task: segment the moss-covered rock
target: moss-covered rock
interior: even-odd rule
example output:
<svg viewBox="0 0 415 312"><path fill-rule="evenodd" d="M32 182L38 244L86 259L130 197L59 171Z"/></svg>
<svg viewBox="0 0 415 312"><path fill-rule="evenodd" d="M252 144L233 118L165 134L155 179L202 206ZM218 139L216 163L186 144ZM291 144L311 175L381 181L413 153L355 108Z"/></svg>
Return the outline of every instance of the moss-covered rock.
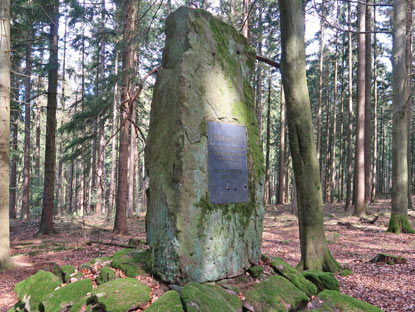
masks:
<svg viewBox="0 0 415 312"><path fill-rule="evenodd" d="M326 289L333 290L339 290L339 283L338 281L333 274L329 272L324 272L311 270L309 271L302 272L302 274L305 278L311 282L317 287L319 292L322 291Z"/></svg>
<svg viewBox="0 0 415 312"><path fill-rule="evenodd" d="M70 265L62 265L61 267L63 274L63 278L64 282L68 282L72 274L74 274L76 270L74 266Z"/></svg>
<svg viewBox="0 0 415 312"><path fill-rule="evenodd" d="M128 277L135 277L139 275L147 275L146 270L146 263L148 256L148 251L146 250L137 252L136 250L132 249L121 249L114 254L111 264L112 267L122 270Z"/></svg>
<svg viewBox="0 0 415 312"><path fill-rule="evenodd" d="M254 265L253 267L252 265L248 271L250 275L254 278L256 278L258 277L263 273L264 269L263 267L258 265Z"/></svg>
<svg viewBox="0 0 415 312"><path fill-rule="evenodd" d="M204 312L231 312L242 311L242 303L238 296L235 296L228 293L221 287L216 285L204 285L193 282L189 282L182 290L182 300L186 311L191 312L203 311Z"/></svg>
<svg viewBox="0 0 415 312"><path fill-rule="evenodd" d="M51 272L56 275L59 279L61 279L62 283L64 281L63 278L64 274L62 269L59 265L54 262L52 264Z"/></svg>
<svg viewBox="0 0 415 312"><path fill-rule="evenodd" d="M145 311L148 312L184 312L182 304L179 295L176 291L172 290L167 292L163 295L146 309Z"/></svg>
<svg viewBox="0 0 415 312"><path fill-rule="evenodd" d="M308 296L311 296L317 294L317 287L312 283L305 278L301 273L278 257L273 257L271 263L272 268L274 272L285 277L293 284L301 290Z"/></svg>
<svg viewBox="0 0 415 312"><path fill-rule="evenodd" d="M90 305L88 305L89 296L86 296L79 300L71 307L69 311L72 312L87 312L92 311L92 306Z"/></svg>
<svg viewBox="0 0 415 312"><path fill-rule="evenodd" d="M41 302L40 307L40 311L55 312L59 312L72 305L80 300L88 293L92 291L92 281L89 279L85 279L69 284L51 293Z"/></svg>
<svg viewBox="0 0 415 312"><path fill-rule="evenodd" d="M121 278L103 284L94 289L91 293L91 303L96 303L98 307L108 312L124 312L144 306L150 299L150 288L147 286L141 283L135 278Z"/></svg>
<svg viewBox="0 0 415 312"><path fill-rule="evenodd" d="M245 294L247 300L254 308L256 312L270 312L295 311L302 307L305 307L308 301L308 298L306 294L295 286L285 278L278 275L274 275L255 285Z"/></svg>
<svg viewBox="0 0 415 312"><path fill-rule="evenodd" d="M96 281L97 285L101 285L102 284L116 279L116 277L115 272L111 269L107 267L103 267L100 271L100 272L96 278Z"/></svg>
<svg viewBox="0 0 415 312"><path fill-rule="evenodd" d="M37 273L31 276L25 280L18 283L15 288L15 291L19 300L25 304L27 310L34 311L39 311L39 306L42 300L44 300L47 295L55 290L61 284L61 280L57 276L50 272L46 272L40 269Z"/></svg>
<svg viewBox="0 0 415 312"><path fill-rule="evenodd" d="M312 301L317 303L311 311L332 312L336 312L340 311L345 312L382 312L381 309L368 303L361 301L337 291L333 290L324 290Z"/></svg>

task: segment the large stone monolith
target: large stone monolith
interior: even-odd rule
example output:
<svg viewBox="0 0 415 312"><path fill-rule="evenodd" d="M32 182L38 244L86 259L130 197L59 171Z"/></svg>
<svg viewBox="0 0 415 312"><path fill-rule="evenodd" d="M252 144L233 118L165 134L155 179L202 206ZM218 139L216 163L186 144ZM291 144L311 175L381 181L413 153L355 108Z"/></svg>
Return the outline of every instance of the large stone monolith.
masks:
<svg viewBox="0 0 415 312"><path fill-rule="evenodd" d="M263 160L262 147L259 141L253 93L249 80L255 65L255 52L235 29L205 11L181 7L166 19L166 44L163 52L162 65L157 77L151 109L150 127L145 155L147 172L150 178L146 225L153 272L168 282L183 284L189 281L204 282L240 275L260 259L263 216Z"/></svg>

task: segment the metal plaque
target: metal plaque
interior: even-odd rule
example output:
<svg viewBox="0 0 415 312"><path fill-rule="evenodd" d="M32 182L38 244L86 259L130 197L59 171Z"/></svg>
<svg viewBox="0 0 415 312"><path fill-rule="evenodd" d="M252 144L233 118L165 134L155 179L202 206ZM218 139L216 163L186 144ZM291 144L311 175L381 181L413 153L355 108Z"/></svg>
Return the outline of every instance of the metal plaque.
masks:
<svg viewBox="0 0 415 312"><path fill-rule="evenodd" d="M210 202L216 204L220 204L246 202L249 200L248 175L247 158L247 129L243 126L214 122L208 122L208 170L209 186Z"/></svg>

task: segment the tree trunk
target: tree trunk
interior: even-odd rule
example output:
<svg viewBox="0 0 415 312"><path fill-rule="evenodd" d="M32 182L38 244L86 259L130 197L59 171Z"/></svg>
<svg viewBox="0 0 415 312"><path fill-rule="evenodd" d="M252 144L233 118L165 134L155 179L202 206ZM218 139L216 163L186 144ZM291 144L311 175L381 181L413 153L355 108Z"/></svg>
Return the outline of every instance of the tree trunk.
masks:
<svg viewBox="0 0 415 312"><path fill-rule="evenodd" d="M134 204L134 189L135 181L134 177L135 177L136 147L136 130L133 123L131 123L130 126L130 151L129 160L128 191L128 215L129 217L133 216L135 202ZM134 106L131 109L131 118L132 122L136 121L136 110Z"/></svg>
<svg viewBox="0 0 415 312"><path fill-rule="evenodd" d="M286 129L285 116L286 112L285 105L285 100L284 89L281 85L281 93L280 124L280 139L279 162L279 178L278 189L277 204L283 204L284 200L284 192L285 186L284 182L285 170L285 127Z"/></svg>
<svg viewBox="0 0 415 312"><path fill-rule="evenodd" d="M411 165L412 161L411 148L411 138L412 104L412 87L411 78L407 79L407 99L408 97L407 106L407 144L407 151L408 173L408 210L412 210L412 174ZM407 11L406 32L407 36L406 43L406 70L409 77L412 77L412 22L413 4L413 0L407 0Z"/></svg>
<svg viewBox="0 0 415 312"><path fill-rule="evenodd" d="M323 72L324 50L324 38L325 26L324 21L322 18L320 21L320 41L319 64L319 98L317 116L317 158L319 159L320 163L320 170L322 169L321 154L321 132L322 126L321 115L322 111L323 91ZM321 171L320 174L321 176Z"/></svg>
<svg viewBox="0 0 415 312"><path fill-rule="evenodd" d="M32 31L29 32L26 44L26 57L25 80L25 116L24 139L24 157L23 180L23 187L22 206L22 210L25 215L26 220L30 220L30 179L31 155L30 151L31 141L30 137L31 129L31 109L30 104L32 84L31 82L32 68L32 42L33 38Z"/></svg>
<svg viewBox="0 0 415 312"><path fill-rule="evenodd" d="M360 33L358 36L358 50L357 87L357 116L356 139L355 163L356 173L356 179L355 183L356 193L355 207L353 215L360 217L361 216L365 215L365 157L364 153L365 149L364 143L365 123L365 67L366 69L365 60L365 33ZM358 28L360 32L364 32L366 28L365 23L365 19L366 5L362 3L358 3Z"/></svg>
<svg viewBox="0 0 415 312"><path fill-rule="evenodd" d="M39 233L46 234L50 234L54 233L53 223L54 205L55 168L56 162L56 147L55 143L56 127L57 90L58 84L58 37L59 15L59 2L55 0L50 4L48 11L50 19L50 34L49 41L50 49L48 70L48 93L47 108L46 131L45 159L43 200L41 220L39 229Z"/></svg>
<svg viewBox="0 0 415 312"><path fill-rule="evenodd" d="M265 187L264 200L265 204L270 204L271 197L270 190L270 140L271 130L270 132L271 125L270 127L271 121L271 80L272 72L270 69L269 73L268 92L268 101L267 120L267 124L266 151L266 157L265 176L265 180L264 189Z"/></svg>
<svg viewBox="0 0 415 312"><path fill-rule="evenodd" d="M17 166L18 158L17 154L18 150L18 113L12 114L12 118L11 123L12 121L11 129L13 129L12 150L12 160L10 170L10 181L9 212L10 219L16 219L17 205L16 196L17 198Z"/></svg>
<svg viewBox="0 0 415 312"><path fill-rule="evenodd" d="M10 107L10 0L0 0L0 21L2 32L0 39L0 62L2 65L2 69L0 72L0 156L0 240L0 270L6 269L14 264L10 256L10 243L9 220L9 158L10 154L9 145Z"/></svg>
<svg viewBox="0 0 415 312"><path fill-rule="evenodd" d="M350 31L348 34L348 79L349 83L348 94L348 115L349 119L348 128L348 139L347 176L346 197L346 201L345 210L349 210L351 205L352 195L352 169L353 163L352 159L353 145L352 141L353 137L353 96L352 73L352 66L353 68L352 60L353 56L352 43L352 35ZM348 23L350 29L351 27L351 3L349 3L348 8Z"/></svg>
<svg viewBox="0 0 415 312"><path fill-rule="evenodd" d="M262 78L262 64L257 62L257 68L256 91L256 114L258 126L259 136L259 142L262 142L262 83L263 85ZM262 0L260 0L258 4L259 8L258 9L258 34L259 38L258 39L257 54L262 56L262 4Z"/></svg>
<svg viewBox="0 0 415 312"><path fill-rule="evenodd" d="M116 212L114 226L114 233L127 234L127 216L126 214L128 198L128 169L129 147L129 124L128 120L131 116L132 101L131 97L133 89L133 84L132 80L135 57L135 52L133 48L133 38L135 34L135 21L137 9L137 2L133 0L125 0L123 8L125 15L123 34L124 48L122 55L122 85L121 94L120 117L120 132L119 147L118 170L118 186L116 200Z"/></svg>
<svg viewBox="0 0 415 312"><path fill-rule="evenodd" d="M374 121L373 144L373 158L372 173L371 202L375 202L376 198L376 184L377 168L378 146L377 142L378 138L377 132L378 120L377 110L378 104L377 80L377 39L376 32L374 32L373 37L374 46L373 51L373 61L374 65L373 72L373 82L374 86L373 90L374 96L374 115L373 117ZM374 10L373 19L374 31L376 31L376 7ZM376 5L376 0L374 1Z"/></svg>
<svg viewBox="0 0 415 312"><path fill-rule="evenodd" d="M242 26L242 35L246 38L248 39L249 37L249 10L250 0L243 0L243 7Z"/></svg>
<svg viewBox="0 0 415 312"><path fill-rule="evenodd" d="M364 138L364 148L365 180L365 197L364 201L365 207L370 202L371 192L371 144L372 130L371 124L372 120L371 111L371 84L372 76L371 72L372 68L372 59L371 55L372 51L371 46L371 39L372 23L371 21L372 17L371 8L370 4L374 1L370 0L367 0L368 5L366 7L366 23L365 46L366 44L365 51L365 115Z"/></svg>
<svg viewBox="0 0 415 312"><path fill-rule="evenodd" d="M402 232L407 233L415 233L408 219L408 184L407 139L407 90L406 88L408 83L406 69L406 28L407 4L406 0L395 0L393 4L393 46L392 50L393 80L392 84L393 92L393 108L392 131L392 204L391 217L389 222L388 231L398 234Z"/></svg>
<svg viewBox="0 0 415 312"><path fill-rule="evenodd" d="M340 270L341 266L332 256L328 248L324 230L320 175L313 134L313 129L309 98L306 79L306 68L304 44L304 18L302 12L302 0L280 0L281 28L281 37L282 59L281 66L284 89L286 93L288 126L289 130L289 142L293 163L297 193L301 256L299 267L305 270L313 269L334 272Z"/></svg>

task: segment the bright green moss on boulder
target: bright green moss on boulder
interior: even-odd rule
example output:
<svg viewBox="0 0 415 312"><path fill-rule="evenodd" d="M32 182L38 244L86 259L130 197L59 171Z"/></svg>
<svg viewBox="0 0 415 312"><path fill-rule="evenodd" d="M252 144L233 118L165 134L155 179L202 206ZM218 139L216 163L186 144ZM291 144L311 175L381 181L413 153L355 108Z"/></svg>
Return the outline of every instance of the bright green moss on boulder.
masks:
<svg viewBox="0 0 415 312"><path fill-rule="evenodd" d="M122 249L118 251L113 255L113 260L111 264L112 267L122 270L128 277L135 277L139 275L148 275L145 271L145 264L148 257L148 251L143 251L137 252L136 250L128 249Z"/></svg>
<svg viewBox="0 0 415 312"><path fill-rule="evenodd" d="M71 265L62 265L61 267L63 274L63 278L64 282L68 282L71 276L71 274L75 273L75 267Z"/></svg>
<svg viewBox="0 0 415 312"><path fill-rule="evenodd" d="M174 312L184 312L182 304L180 298L179 294L175 291L172 290L167 292L163 295L146 309L145 311L148 312L167 312L165 311Z"/></svg>
<svg viewBox="0 0 415 312"><path fill-rule="evenodd" d="M135 278L121 278L103 284L94 289L91 294L91 302L96 303L98 307L108 312L124 312L144 306L150 299L150 288L147 286L141 283Z"/></svg>
<svg viewBox="0 0 415 312"><path fill-rule="evenodd" d="M248 271L250 275L254 278L256 278L260 276L263 272L264 268L261 266L255 265L251 267Z"/></svg>
<svg viewBox="0 0 415 312"><path fill-rule="evenodd" d="M324 272L311 270L309 271L302 272L302 275L316 286L317 286L319 292L325 290L325 289L334 290L339 290L339 283L332 273L328 272Z"/></svg>
<svg viewBox="0 0 415 312"><path fill-rule="evenodd" d="M92 306L90 305L88 305L88 299L91 297L85 297L81 299L71 307L69 311L72 312L85 312L92 311Z"/></svg>
<svg viewBox="0 0 415 312"><path fill-rule="evenodd" d="M253 286L245 295L247 300L254 308L256 312L268 312L297 311L300 307L305 307L308 301L308 298L306 294L295 286L285 278L279 275L275 275L268 278L260 283Z"/></svg>
<svg viewBox="0 0 415 312"><path fill-rule="evenodd" d="M37 273L22 281L15 286L15 291L19 300L25 304L27 310L34 311L39 311L39 305L43 299L44 300L47 295L55 290L61 284L61 280L57 276L52 273L39 270Z"/></svg>
<svg viewBox="0 0 415 312"><path fill-rule="evenodd" d="M382 312L381 309L368 303L361 301L337 291L331 290L325 290L317 296L323 301L323 303L311 311L331 312L335 312L339 311L346 312Z"/></svg>
<svg viewBox="0 0 415 312"><path fill-rule="evenodd" d="M71 306L76 303L84 297L87 293L92 291L92 281L89 279L85 279L69 284L49 294L46 299L41 302L40 309L41 311L54 312L59 312L63 310L67 307Z"/></svg>
<svg viewBox="0 0 415 312"><path fill-rule="evenodd" d="M96 277L96 281L97 285L101 285L102 284L116 279L116 277L115 272L111 269L107 267L103 267L100 271L99 275Z"/></svg>
<svg viewBox="0 0 415 312"><path fill-rule="evenodd" d="M301 290L306 293L307 296L311 296L317 294L317 287L311 282L306 279L301 273L278 257L273 257L271 263L272 268L275 273L283 276L289 280L293 284Z"/></svg>
<svg viewBox="0 0 415 312"><path fill-rule="evenodd" d="M183 289L181 294L185 309L188 312L196 312L200 311L207 312L225 312L242 311L242 303L238 296L235 296L228 293L221 287L216 285L204 285L193 282L189 282Z"/></svg>

